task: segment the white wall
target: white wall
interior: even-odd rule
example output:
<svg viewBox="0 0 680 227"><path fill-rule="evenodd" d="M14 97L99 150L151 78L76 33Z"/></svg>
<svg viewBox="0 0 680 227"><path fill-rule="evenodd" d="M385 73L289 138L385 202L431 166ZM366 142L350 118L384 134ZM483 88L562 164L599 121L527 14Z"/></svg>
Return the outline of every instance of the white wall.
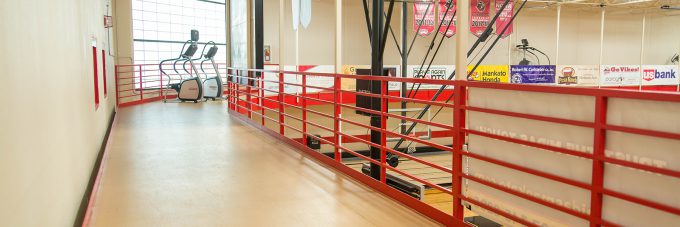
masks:
<svg viewBox="0 0 680 227"><path fill-rule="evenodd" d="M584 64L595 65L599 64L600 43L600 8L579 9L563 5L561 15L559 64ZM606 13L603 64L639 64L642 32L642 14L610 9ZM334 0L314 0L312 22L309 28L300 30L300 64L334 65ZM531 45L545 52L554 64L556 57L557 10L555 6L547 8L526 8L515 21L515 31L510 38L510 45L514 46L521 43L521 39L527 38ZM644 64L665 64L672 54L680 50L680 16L672 17L649 13L647 17ZM370 46L361 1L343 1L343 64L370 64ZM265 1L265 45L272 45L272 63L278 63L278 1ZM522 59L521 53L514 48L508 53L508 39L501 39L483 64L508 64L508 55L511 54L513 64ZM285 64L293 66L295 58L294 34L289 13L286 16L286 28ZM426 52L433 35L419 37L414 44L409 60L409 64L420 64ZM433 64L453 64L455 57L455 38L445 40ZM399 56L390 34L385 55L385 64L400 64ZM392 25L399 40L401 27L401 4L396 4ZM409 41L413 38L412 15L411 3L409 5L408 37ZM290 11L289 1L287 1L286 12ZM541 56L541 63L548 62ZM470 46L476 38L470 40ZM533 57L529 59L535 61Z"/></svg>
<svg viewBox="0 0 680 227"><path fill-rule="evenodd" d="M76 0L51 1L47 0L24 0L20 1L0 1L0 64L2 83L0 94L3 99L0 111L0 226L72 226L84 194L115 103L113 72L115 62L112 57L107 57L108 81L108 97L104 99L100 49L106 46L106 34L102 24L106 1ZM99 81L101 102L97 110L94 105L92 53L91 42L94 37L97 42L100 77Z"/></svg>

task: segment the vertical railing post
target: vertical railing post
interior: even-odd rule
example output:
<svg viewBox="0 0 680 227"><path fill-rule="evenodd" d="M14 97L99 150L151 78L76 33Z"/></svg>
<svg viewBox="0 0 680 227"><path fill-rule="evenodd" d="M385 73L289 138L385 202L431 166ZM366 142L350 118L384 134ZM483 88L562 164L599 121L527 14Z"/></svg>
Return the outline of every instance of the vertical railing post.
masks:
<svg viewBox="0 0 680 227"><path fill-rule="evenodd" d="M592 166L591 210L590 215L590 226L592 227L601 225L602 217L602 208L604 173L604 168L605 164L603 160L605 152L606 136L607 108L608 98L603 96L596 96L594 135L593 155Z"/></svg>
<svg viewBox="0 0 680 227"><path fill-rule="evenodd" d="M306 85L307 87L306 80L307 77L304 73L302 76L302 82L301 88L302 86L302 91L301 96L303 97L301 101L302 101L302 144L307 145L307 98L306 96L307 92Z"/></svg>
<svg viewBox="0 0 680 227"><path fill-rule="evenodd" d="M260 103L259 101L260 106L261 120L261 125L264 126L265 124L265 116L264 97L264 73L262 73L260 78L259 79L258 88L258 92Z"/></svg>
<svg viewBox="0 0 680 227"><path fill-rule="evenodd" d="M118 107L120 103L119 92L119 67L117 64L114 69L115 73L115 83L116 101L116 107Z"/></svg>
<svg viewBox="0 0 680 227"><path fill-rule="evenodd" d="M160 85L159 89L160 93L159 92L160 97L164 97L163 92L164 92L163 81L163 77L162 72L159 68L159 77Z"/></svg>
<svg viewBox="0 0 680 227"><path fill-rule="evenodd" d="M341 90L341 79L337 73L334 76L334 87L333 85L334 91L334 115L333 113L334 119L334 141L335 145L334 152L334 157L337 162L342 163L342 155L340 151L340 146L342 145L342 141L340 133L341 127L340 129L341 117L341 108L340 104L342 103Z"/></svg>
<svg viewBox="0 0 680 227"><path fill-rule="evenodd" d="M285 136L284 119L284 114L283 116L284 110L284 75L286 74L280 73L279 74L278 99L279 103L278 107L279 109L279 132L280 134Z"/></svg>
<svg viewBox="0 0 680 227"><path fill-rule="evenodd" d="M232 104L231 85L232 87L231 78L231 71L232 70L228 69L226 71L226 80L227 84L226 91L227 97L226 95L227 105L229 110L232 110Z"/></svg>
<svg viewBox="0 0 680 227"><path fill-rule="evenodd" d="M235 94L235 105L236 111L237 113L241 113L240 91L240 82L241 80L240 73L241 75L240 70L236 70L236 83L234 84Z"/></svg>
<svg viewBox="0 0 680 227"><path fill-rule="evenodd" d="M466 105L467 95L467 87L461 84L462 82L454 85L454 101L453 122L454 126L453 143L452 181L453 203L453 214L454 222L463 220L464 216L464 212L461 200L463 180L462 176L463 170L462 166L463 154L463 149L465 141L465 131L464 131L466 119L466 113L463 107Z"/></svg>
<svg viewBox="0 0 680 227"><path fill-rule="evenodd" d="M141 100L145 99L143 97L143 88L142 73L143 75L142 70L142 65L140 65L138 66L139 70L139 83L140 89L139 87L140 96L140 100Z"/></svg>
<svg viewBox="0 0 680 227"><path fill-rule="evenodd" d="M386 184L386 158L387 134L386 136L387 122L388 102L388 81L384 80L381 83L381 124L381 149L380 147L381 153L380 155L381 163L380 179L382 183Z"/></svg>
<svg viewBox="0 0 680 227"><path fill-rule="evenodd" d="M251 89L252 81L254 73L251 71L247 71L246 90L246 107L248 112L247 113L248 119L252 119L252 104Z"/></svg>

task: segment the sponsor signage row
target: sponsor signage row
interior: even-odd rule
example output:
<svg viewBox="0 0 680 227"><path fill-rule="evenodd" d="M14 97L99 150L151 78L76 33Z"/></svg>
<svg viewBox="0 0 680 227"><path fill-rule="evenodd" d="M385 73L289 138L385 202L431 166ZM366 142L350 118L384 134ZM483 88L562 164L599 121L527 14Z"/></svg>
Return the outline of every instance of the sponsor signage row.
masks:
<svg viewBox="0 0 680 227"><path fill-rule="evenodd" d="M618 65L556 65L481 65L476 68L474 73L469 73L474 66L468 66L468 81L474 81L504 83L553 85L566 86L612 87L635 86L667 86L680 84L680 80L678 66L673 65ZM420 65L408 65L407 70L407 78L419 78L445 80L456 70L454 65L436 65L420 67ZM297 67L293 66L286 66L285 71L294 71L324 73L334 73L334 65L302 65ZM311 86L329 88L333 86L333 77L309 76L307 78L307 84ZM368 69L371 65L343 65L342 74L356 75L356 69ZM386 65L385 69L389 70L390 77L401 77L401 67L397 65ZM349 90L354 89L356 84L354 79L343 78L341 82L342 89ZM284 78L287 83L301 83L300 76L289 75ZM285 93L296 93L301 91L298 86L284 85ZM415 84L422 89L439 89L442 85L432 84ZM277 91L278 85L274 82L265 82L265 88ZM401 86L399 82L389 82L389 90L399 90ZM278 75L270 73L265 73L265 80L278 80ZM306 92L320 92L320 89L308 88ZM278 69L278 66L268 66L264 69ZM413 83L407 83L408 88L412 87Z"/></svg>

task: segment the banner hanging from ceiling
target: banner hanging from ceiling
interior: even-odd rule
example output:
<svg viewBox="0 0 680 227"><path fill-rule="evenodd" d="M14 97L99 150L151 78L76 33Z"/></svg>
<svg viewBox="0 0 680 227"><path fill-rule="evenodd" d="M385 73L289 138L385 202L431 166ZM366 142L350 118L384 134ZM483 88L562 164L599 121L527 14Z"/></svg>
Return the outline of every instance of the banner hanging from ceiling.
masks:
<svg viewBox="0 0 680 227"><path fill-rule="evenodd" d="M495 22L496 29L495 30L496 34L504 38L512 34L513 30L513 26L511 22L511 18L513 17L514 11L514 0L507 0L509 1L507 5L500 14ZM495 12L499 12L501 8L505 2L504 0L496 0L495 5ZM507 25L507 29L502 34L498 34L506 27Z"/></svg>
<svg viewBox="0 0 680 227"><path fill-rule="evenodd" d="M456 13L456 0L450 0L451 6L448 5L449 0L440 0L438 6L439 10L438 11L439 15L437 24L442 24L439 28L439 33L443 34L449 38L453 36L456 32L456 19L454 16Z"/></svg>
<svg viewBox="0 0 680 227"><path fill-rule="evenodd" d="M435 16L434 9L435 7L433 2L417 2L413 4L414 14L414 22L413 27L416 32L421 36L426 36L430 34L434 31L435 27Z"/></svg>
<svg viewBox="0 0 680 227"><path fill-rule="evenodd" d="M489 17L490 9L490 0L470 0L470 30L472 34L478 37L483 33L490 22L490 15Z"/></svg>

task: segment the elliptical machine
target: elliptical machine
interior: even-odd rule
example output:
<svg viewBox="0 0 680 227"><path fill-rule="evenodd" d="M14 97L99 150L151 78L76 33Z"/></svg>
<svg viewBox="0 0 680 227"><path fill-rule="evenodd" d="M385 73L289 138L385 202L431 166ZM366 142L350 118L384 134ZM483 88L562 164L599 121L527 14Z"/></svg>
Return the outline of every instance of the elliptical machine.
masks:
<svg viewBox="0 0 680 227"><path fill-rule="evenodd" d="M200 64L200 68L206 77L206 78L203 82L204 98L208 99L212 99L214 101L217 99L222 99L223 92L224 90L223 86L224 86L218 67L214 60L214 56L217 54L218 48L214 42L212 40L205 45L207 46L211 44L213 45L204 56ZM212 65L216 75L212 77L208 77L208 73L205 72L203 65L205 61L210 61Z"/></svg>
<svg viewBox="0 0 680 227"><path fill-rule="evenodd" d="M197 42L199 38L199 34L197 30L191 30L191 39L185 42L182 48L182 52L178 58L168 59L164 60L159 63L159 68L162 74L168 77L168 87L176 91L177 93L177 101L181 102L190 101L196 103L203 98L203 89L200 78L191 58L197 52ZM185 69L190 78L185 80L181 78L181 75L176 68L176 64L180 61L188 61L196 75L197 76L193 76L192 73ZM176 73L180 75L181 83L171 83L172 78L163 70L163 63L173 61L173 68ZM166 93L163 97L163 102L168 102ZM190 45L186 47L188 43Z"/></svg>

